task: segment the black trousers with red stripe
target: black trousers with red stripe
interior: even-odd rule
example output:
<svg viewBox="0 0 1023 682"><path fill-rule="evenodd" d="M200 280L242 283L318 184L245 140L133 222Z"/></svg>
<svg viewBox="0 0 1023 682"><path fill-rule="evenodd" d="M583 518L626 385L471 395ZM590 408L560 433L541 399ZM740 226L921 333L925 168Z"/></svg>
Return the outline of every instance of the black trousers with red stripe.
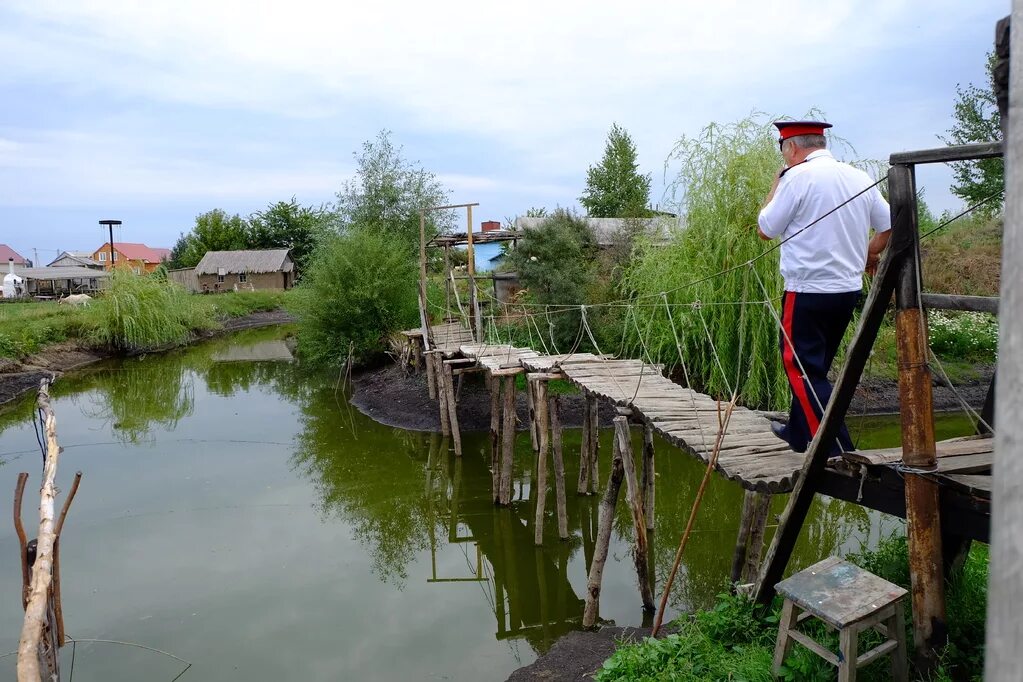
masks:
<svg viewBox="0 0 1023 682"><path fill-rule="evenodd" d="M818 430L823 411L831 397L832 387L827 375L860 297L860 291L837 293L800 293L785 291L783 298L781 345L783 363L792 393L789 421L782 433L794 451L804 452ZM852 450L854 446L844 423L836 441L829 445L829 453L833 455Z"/></svg>

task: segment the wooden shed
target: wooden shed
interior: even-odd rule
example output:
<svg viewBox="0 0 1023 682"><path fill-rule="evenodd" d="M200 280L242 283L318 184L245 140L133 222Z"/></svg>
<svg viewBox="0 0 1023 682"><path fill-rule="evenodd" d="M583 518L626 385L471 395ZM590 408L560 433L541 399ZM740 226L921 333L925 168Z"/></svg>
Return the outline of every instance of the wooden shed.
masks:
<svg viewBox="0 0 1023 682"><path fill-rule="evenodd" d="M204 293L244 290L279 290L290 289L294 284L294 264L287 249L271 249L263 250L208 251L194 268L199 290Z"/></svg>

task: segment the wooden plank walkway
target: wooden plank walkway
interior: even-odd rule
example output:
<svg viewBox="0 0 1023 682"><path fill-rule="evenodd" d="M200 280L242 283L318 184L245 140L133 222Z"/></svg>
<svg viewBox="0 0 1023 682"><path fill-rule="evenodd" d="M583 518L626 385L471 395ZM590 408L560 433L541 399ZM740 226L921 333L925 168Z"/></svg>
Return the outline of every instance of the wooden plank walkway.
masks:
<svg viewBox="0 0 1023 682"><path fill-rule="evenodd" d="M461 347L462 354L477 361L490 371L507 371L517 365L529 372L548 372L557 367L571 383L584 391L619 406L631 408L635 416L649 423L667 441L705 462L709 460L719 428L719 415L725 407L709 396L681 386L663 376L662 368L633 359L602 358L589 353L557 356L543 356L532 350L505 346L466 344ZM729 425L722 442L716 468L722 475L741 484L746 489L775 494L791 490L804 461L803 455L794 452L771 432L769 419L757 412L741 406L733 410Z"/></svg>
<svg viewBox="0 0 1023 682"><path fill-rule="evenodd" d="M621 407L629 407L635 417L649 424L662 438L706 463L712 451L725 405L706 395L676 384L663 375L663 367L645 363L640 360L598 356L591 353L546 356L534 350L503 344L475 344L470 331L457 322L431 325L432 346L447 358L459 356L473 360L493 376L511 375L522 372L558 372L584 392ZM772 433L769 419L760 412L737 406L733 411L724 437L716 466L717 472L748 490L773 494L792 491L806 456L792 450ZM938 443L938 468L932 473L942 484L982 499L990 499L990 473L993 456L991 438L967 437ZM843 458L848 465L898 469L902 456L901 447L844 453ZM411 338L421 338L421 330L414 329L404 333Z"/></svg>

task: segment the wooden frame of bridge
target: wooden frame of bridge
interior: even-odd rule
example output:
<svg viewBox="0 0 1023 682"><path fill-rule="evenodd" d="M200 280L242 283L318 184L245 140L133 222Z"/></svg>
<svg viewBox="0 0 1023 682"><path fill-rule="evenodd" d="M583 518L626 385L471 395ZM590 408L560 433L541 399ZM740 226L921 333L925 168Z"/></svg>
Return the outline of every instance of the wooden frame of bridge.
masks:
<svg viewBox="0 0 1023 682"><path fill-rule="evenodd" d="M908 519L916 648L926 656L944 643L944 574L965 556L971 540L989 540L992 441L990 435L935 443L925 306L947 309L987 310L997 306L998 299L923 294L919 274L920 250L916 211L915 166L919 164L993 157L1002 154L998 143L953 147L892 155L889 185L894 235L873 281L856 333L817 434L806 454L794 453L771 433L769 418L762 413L736 406L713 460L717 472L748 490L732 573L733 581L757 577L753 592L758 600L768 604L785 570L815 494L825 494ZM666 379L661 368L635 359L600 357L585 352L551 357L528 348L483 343L473 332L452 321L429 327L425 302L421 335L428 373L434 375L443 433L451 433L456 456L461 454L454 377L472 371L484 373L492 391L492 462L495 503L506 504L515 434L515 375L526 372L531 438L535 455L547 448L546 390L536 388L555 378L574 383L587 398L578 492L593 494L599 491L595 452L596 402L611 403L632 420L705 463L710 461L723 407L719 401ZM833 439L843 421L893 295L896 303L903 448L846 453L841 462L829 465L824 443ZM791 492L780 526L757 573L767 515L767 495ZM631 484L628 499L638 527L652 523L653 463L651 439L650 471L634 501ZM546 454L536 460L541 484L546 489ZM425 242L423 238L421 295L425 301ZM991 425L993 401L989 400L982 417ZM604 498L614 505L618 490L608 491ZM646 471L646 462L636 466L628 452L629 466ZM641 593L648 589L637 565ZM537 543L542 542L542 524L537 524Z"/></svg>

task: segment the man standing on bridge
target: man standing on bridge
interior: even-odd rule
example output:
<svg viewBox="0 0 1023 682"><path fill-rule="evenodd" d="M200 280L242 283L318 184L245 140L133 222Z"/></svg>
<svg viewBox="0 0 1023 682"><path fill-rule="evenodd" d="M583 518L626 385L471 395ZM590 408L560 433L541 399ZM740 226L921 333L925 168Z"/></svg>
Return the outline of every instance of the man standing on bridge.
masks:
<svg viewBox="0 0 1023 682"><path fill-rule="evenodd" d="M868 174L835 159L827 149L824 130L832 124L815 121L778 121L779 143L785 166L780 170L757 220L761 239L782 239L780 268L785 287L782 303L781 355L793 396L787 426L772 421L772 430L798 452L804 452L817 431L832 390L827 375L860 296L864 269L872 273L889 240L890 208ZM831 456L854 448L844 423L836 441L828 446ZM877 232L868 244L870 227Z"/></svg>

